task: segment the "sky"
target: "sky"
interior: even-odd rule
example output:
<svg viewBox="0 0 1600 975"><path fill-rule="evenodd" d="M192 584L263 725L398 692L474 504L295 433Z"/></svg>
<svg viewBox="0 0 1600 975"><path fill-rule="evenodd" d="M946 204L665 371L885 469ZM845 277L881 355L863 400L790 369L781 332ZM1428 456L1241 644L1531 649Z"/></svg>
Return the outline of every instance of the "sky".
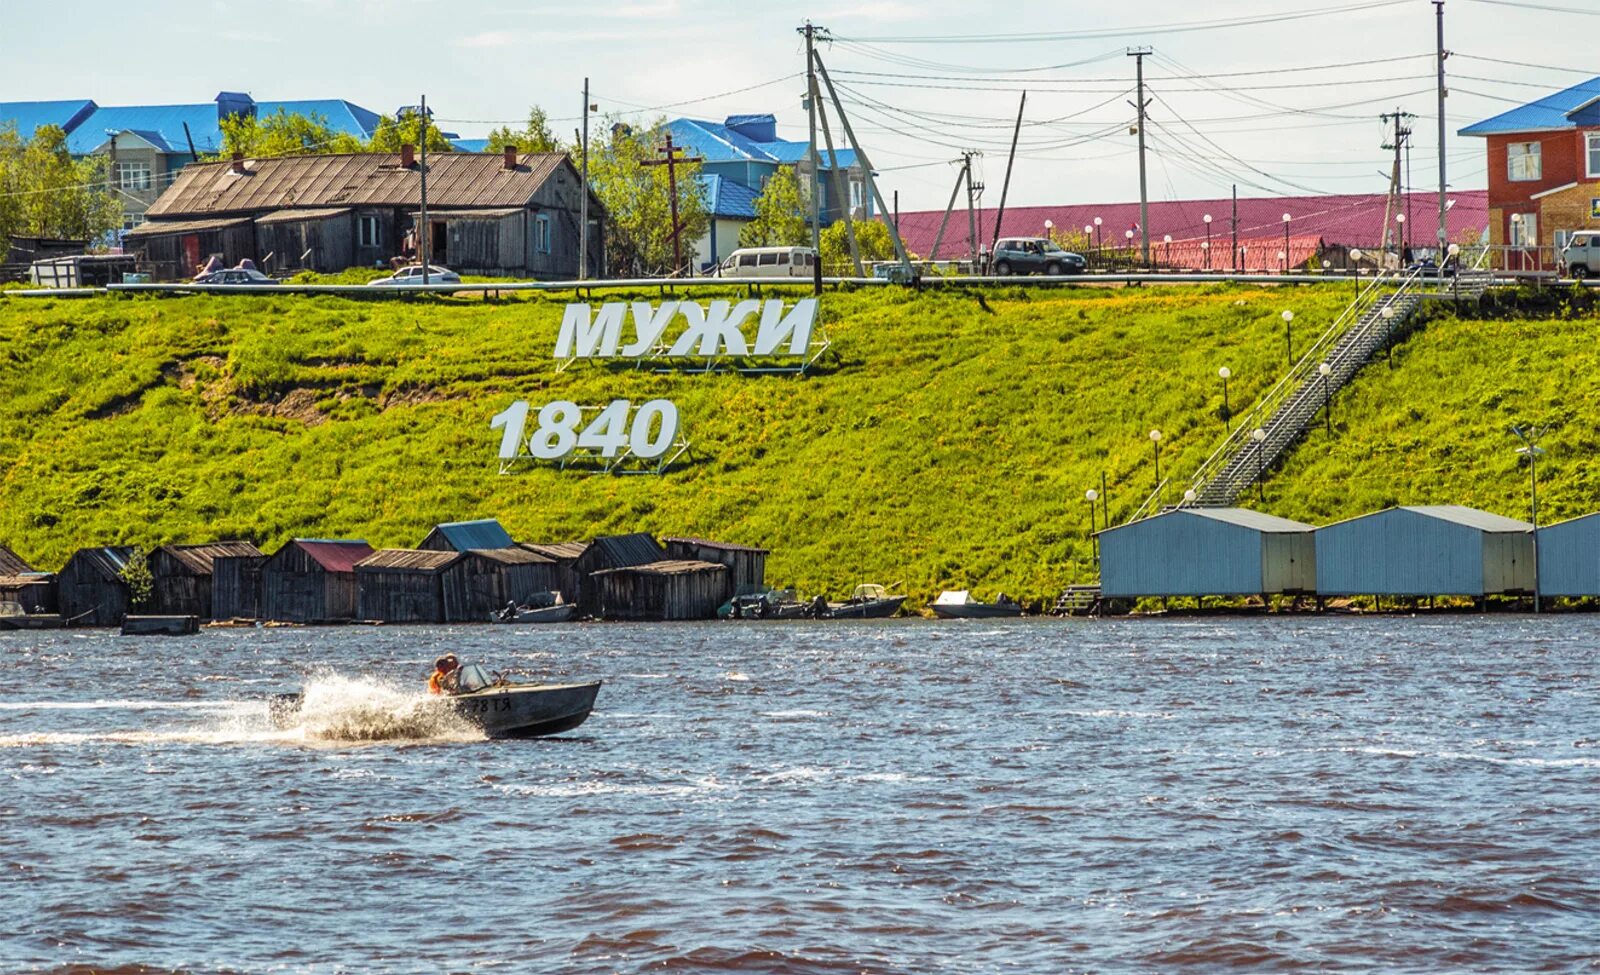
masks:
<svg viewBox="0 0 1600 975"><path fill-rule="evenodd" d="M1409 182L1422 192L1436 189L1435 5L1427 0L1217 0L1141 0L1137 3L819 0L809 3L709 0L617 0L596 6L499 0L261 0L253 5L209 0L54 0L9 0L0 47L0 101L91 98L103 105L207 102L220 90L245 90L259 100L342 98L386 114L425 95L442 127L468 137L524 120L531 104L546 108L562 138L575 135L586 75L599 113L638 123L658 116L720 119L729 114L772 112L783 137L805 139L803 22L828 31L818 48L888 200L897 190L902 211L944 208L964 149L975 149L984 206L998 203L1020 96L1028 92L1007 206L1133 201L1139 194L1132 46L1146 46L1148 185L1151 200L1226 197L1235 182L1241 196L1385 191L1391 159L1381 112L1414 112ZM1600 25L1600 0L1446 0L1448 166L1452 189L1483 188L1486 178L1482 140L1454 136L1458 128L1600 74L1600 63L1585 56Z"/></svg>

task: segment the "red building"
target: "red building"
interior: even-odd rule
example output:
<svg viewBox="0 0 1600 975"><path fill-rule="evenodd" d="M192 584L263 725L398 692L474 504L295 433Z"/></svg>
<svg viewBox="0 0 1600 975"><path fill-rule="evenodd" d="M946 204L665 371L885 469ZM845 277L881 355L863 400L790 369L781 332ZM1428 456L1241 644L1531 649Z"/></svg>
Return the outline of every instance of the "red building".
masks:
<svg viewBox="0 0 1600 975"><path fill-rule="evenodd" d="M1600 78L1596 78L1464 128L1457 134L1485 138L1488 164L1488 224L1491 244L1530 248L1563 246L1570 231L1600 227Z"/></svg>

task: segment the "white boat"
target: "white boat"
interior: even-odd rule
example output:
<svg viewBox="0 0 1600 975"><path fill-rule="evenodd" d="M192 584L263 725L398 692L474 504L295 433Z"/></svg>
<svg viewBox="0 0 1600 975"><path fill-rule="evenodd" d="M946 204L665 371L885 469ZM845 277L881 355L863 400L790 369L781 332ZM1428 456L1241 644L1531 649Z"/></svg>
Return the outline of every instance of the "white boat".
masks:
<svg viewBox="0 0 1600 975"><path fill-rule="evenodd" d="M1019 617L1023 614L1023 606L1003 593L992 603L985 603L974 600L968 590L943 591L928 607L939 618L952 619Z"/></svg>

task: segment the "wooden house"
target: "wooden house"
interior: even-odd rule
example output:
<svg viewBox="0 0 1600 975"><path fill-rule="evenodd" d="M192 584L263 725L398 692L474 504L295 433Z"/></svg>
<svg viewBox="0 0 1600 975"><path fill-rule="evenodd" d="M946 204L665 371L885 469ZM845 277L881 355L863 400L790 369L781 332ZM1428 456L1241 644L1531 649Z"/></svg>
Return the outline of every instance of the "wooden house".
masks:
<svg viewBox="0 0 1600 975"><path fill-rule="evenodd" d="M581 578L576 568L578 560L582 558L589 546L586 542L571 541L555 543L518 543L519 547L549 559L554 563L554 585L550 588L560 592L566 602L575 603L580 602L581 590Z"/></svg>
<svg viewBox="0 0 1600 975"><path fill-rule="evenodd" d="M265 555L221 555L212 560L211 592L213 618L221 620L240 619L257 619L261 618L262 568L268 559Z"/></svg>
<svg viewBox="0 0 1600 975"><path fill-rule="evenodd" d="M495 518L437 524L417 547L424 550L464 552L475 549L495 549L508 548L516 545L510 535Z"/></svg>
<svg viewBox="0 0 1600 975"><path fill-rule="evenodd" d="M728 568L720 563L674 560L665 560L647 564L600 570L590 576L588 582L596 608L593 614L606 620L701 620L715 618L718 608L726 599Z"/></svg>
<svg viewBox="0 0 1600 975"><path fill-rule="evenodd" d="M362 619L396 623L437 623L445 620L445 604L442 583L444 571L464 558L461 553L402 549L384 549L376 552L357 563L354 568L358 589L357 616Z"/></svg>
<svg viewBox="0 0 1600 975"><path fill-rule="evenodd" d="M668 558L674 560L715 562L725 565L729 569L727 598L742 594L765 592L765 564L769 549L719 542L693 537L663 538Z"/></svg>
<svg viewBox="0 0 1600 975"><path fill-rule="evenodd" d="M296 539L283 546L264 563L261 569L261 616L266 619L294 622L342 621L357 618L358 588L355 573L355 565L375 553L372 547L362 540Z"/></svg>
<svg viewBox="0 0 1600 975"><path fill-rule="evenodd" d="M152 579L152 597L154 613L169 615L191 615L203 619L213 619L213 574L215 561L220 557L245 558L260 558L264 555L251 542L235 540L201 544L165 545L153 551L148 558Z"/></svg>
<svg viewBox="0 0 1600 975"><path fill-rule="evenodd" d="M592 576L597 572L665 561L667 557L665 552L652 536L646 533L635 533L627 535L605 536L594 539L572 566L579 580L579 603L584 612L598 617L600 608L590 583Z"/></svg>
<svg viewBox="0 0 1600 975"><path fill-rule="evenodd" d="M525 603L533 593L559 591L559 569L554 560L521 547L512 546L492 549L475 549L462 553L448 553L459 557L442 570L444 621L449 622L487 622L493 614L512 602Z"/></svg>
<svg viewBox="0 0 1600 975"><path fill-rule="evenodd" d="M398 153L350 153L233 160L186 166L146 212L147 222L126 233L125 247L166 278L188 278L213 254L227 266L249 257L268 273L296 270L335 272L354 267L387 266L394 257L416 258L411 244L425 232L430 262L467 274L570 280L579 276L582 179L565 153L436 153L428 156L428 209L425 227L421 212L421 161L410 145ZM588 271L592 277L605 268L602 233L605 210L591 190L589 197Z"/></svg>
<svg viewBox="0 0 1600 975"><path fill-rule="evenodd" d="M132 547L114 546L81 549L74 553L58 575L58 599L61 614L75 625L92 626L118 626L130 610L130 591L124 574L137 552Z"/></svg>
<svg viewBox="0 0 1600 975"><path fill-rule="evenodd" d="M39 572L4 545L0 545L0 603L10 603L24 613L55 613L58 606L56 574Z"/></svg>
<svg viewBox="0 0 1600 975"><path fill-rule="evenodd" d="M8 576L19 575L36 571L35 569L8 547L0 544L0 576Z"/></svg>

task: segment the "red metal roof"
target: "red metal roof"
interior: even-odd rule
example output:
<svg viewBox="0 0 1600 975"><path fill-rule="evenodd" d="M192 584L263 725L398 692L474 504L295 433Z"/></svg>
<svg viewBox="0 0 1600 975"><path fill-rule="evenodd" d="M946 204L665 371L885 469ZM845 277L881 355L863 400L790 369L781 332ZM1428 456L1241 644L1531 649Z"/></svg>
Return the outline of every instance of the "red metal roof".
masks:
<svg viewBox="0 0 1600 975"><path fill-rule="evenodd" d="M1382 242L1386 196L1382 193L1239 199L1239 234L1250 268L1274 267L1283 244L1283 214L1290 213L1290 266L1302 263L1320 241L1326 245L1373 247ZM1212 266L1223 267L1231 238L1232 200L1151 201L1148 209L1153 260L1165 264L1163 236L1172 235L1172 264L1203 267L1204 260L1180 260L1181 253L1204 255L1200 243L1206 240L1205 214L1211 215ZM1099 216L1101 244L1107 249L1128 247L1125 231L1135 230L1134 246L1138 246L1139 203L1135 202L1007 208L999 236L1044 236L1048 219L1059 233L1081 233ZM953 259L968 255L965 212L953 212L938 254L931 253L944 211L902 212L899 226L907 249L926 259ZM1487 225L1487 190L1450 192L1449 228L1452 240L1460 241L1466 233L1482 233ZM1437 225L1437 194L1413 192L1406 204L1416 246L1431 246ZM978 210L979 240L986 247L994 237L995 209Z"/></svg>
<svg viewBox="0 0 1600 975"><path fill-rule="evenodd" d="M317 540L297 539L290 543L301 547L311 559L330 572L353 573L356 564L376 553L365 540Z"/></svg>

